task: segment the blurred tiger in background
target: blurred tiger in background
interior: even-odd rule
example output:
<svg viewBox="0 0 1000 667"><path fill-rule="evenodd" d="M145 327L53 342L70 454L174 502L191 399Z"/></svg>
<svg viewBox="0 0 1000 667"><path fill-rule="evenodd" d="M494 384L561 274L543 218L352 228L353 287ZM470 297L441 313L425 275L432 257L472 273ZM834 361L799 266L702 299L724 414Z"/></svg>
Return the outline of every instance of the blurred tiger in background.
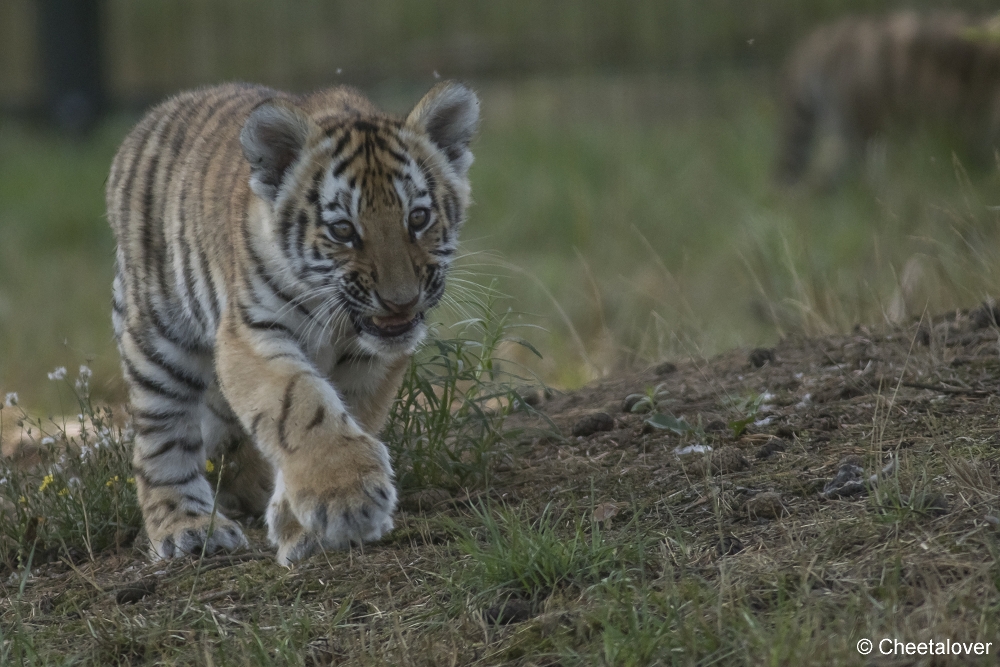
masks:
<svg viewBox="0 0 1000 667"><path fill-rule="evenodd" d="M826 185L834 183L847 165L856 162L893 121L910 123L934 119L954 130L969 158L981 161L992 160L1000 129L1000 17L977 21L958 13L921 14L905 12L882 17L850 17L817 29L796 47L785 68L781 105L781 138L776 169L777 180L791 185L806 177ZM831 138L831 153L825 161L817 160L817 145Z"/></svg>
<svg viewBox="0 0 1000 667"><path fill-rule="evenodd" d="M153 109L125 139L112 164L106 192L108 217L118 242L113 290L113 322L128 386L135 431L134 470L146 531L158 557L237 549L246 541L233 516L266 514L269 537L286 565L322 548L342 548L380 537L392 528L396 495L388 451L378 437L410 358L426 332L425 313L440 301L469 200L470 143L479 119L479 100L469 88L449 81L435 86L405 118L384 114L357 91L342 86L298 97L256 85L227 85L179 94ZM212 457L221 462L218 497L205 474Z"/></svg>

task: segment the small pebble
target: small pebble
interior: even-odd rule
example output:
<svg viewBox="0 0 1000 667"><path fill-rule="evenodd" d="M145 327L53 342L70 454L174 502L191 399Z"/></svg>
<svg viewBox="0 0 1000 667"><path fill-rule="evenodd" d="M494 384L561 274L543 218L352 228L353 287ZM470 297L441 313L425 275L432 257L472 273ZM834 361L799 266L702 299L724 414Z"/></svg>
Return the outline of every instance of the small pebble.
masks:
<svg viewBox="0 0 1000 667"><path fill-rule="evenodd" d="M1000 308L991 305L987 303L983 303L980 307L976 309L970 314L972 321L973 329L978 330L990 327L997 327L1000 322Z"/></svg>
<svg viewBox="0 0 1000 667"><path fill-rule="evenodd" d="M781 438L787 440L793 439L796 434L792 428L788 426L781 426L777 428L775 433L776 437Z"/></svg>
<svg viewBox="0 0 1000 667"><path fill-rule="evenodd" d="M749 353L748 358L749 364L755 368L760 368L769 363L773 363L775 360L774 350L769 348L756 348Z"/></svg>
<svg viewBox="0 0 1000 667"><path fill-rule="evenodd" d="M147 596L155 593L158 583L156 579L149 579L145 580L141 580L117 590L115 595L115 599L118 604L132 604L138 602Z"/></svg>
<svg viewBox="0 0 1000 667"><path fill-rule="evenodd" d="M720 419L713 419L708 422L705 426L705 432L723 432L728 430L728 426L726 422Z"/></svg>
<svg viewBox="0 0 1000 667"><path fill-rule="evenodd" d="M773 438L757 449L756 458L761 460L769 458L775 453L785 451L786 447L785 442L779 438Z"/></svg>
<svg viewBox="0 0 1000 667"><path fill-rule="evenodd" d="M602 412L596 412L588 415L577 421L574 425L571 432L573 436L585 437L598 432L609 431L613 430L614 426L614 419L609 414Z"/></svg>
<svg viewBox="0 0 1000 667"><path fill-rule="evenodd" d="M725 474L743 471L750 467L750 464L740 451L733 447L722 447L712 452L710 459L711 471L716 474Z"/></svg>
<svg viewBox="0 0 1000 667"><path fill-rule="evenodd" d="M667 362L663 362L656 366L653 370L658 375L667 375L676 372L677 368L676 364L668 361Z"/></svg>
<svg viewBox="0 0 1000 667"><path fill-rule="evenodd" d="M716 552L718 556L735 555L745 548L741 541L734 536L725 536L716 543Z"/></svg>
<svg viewBox="0 0 1000 667"><path fill-rule="evenodd" d="M751 519L776 519L781 517L781 515L787 511L782 502L780 494L772 491L760 493L752 497L747 501L746 506L748 514Z"/></svg>

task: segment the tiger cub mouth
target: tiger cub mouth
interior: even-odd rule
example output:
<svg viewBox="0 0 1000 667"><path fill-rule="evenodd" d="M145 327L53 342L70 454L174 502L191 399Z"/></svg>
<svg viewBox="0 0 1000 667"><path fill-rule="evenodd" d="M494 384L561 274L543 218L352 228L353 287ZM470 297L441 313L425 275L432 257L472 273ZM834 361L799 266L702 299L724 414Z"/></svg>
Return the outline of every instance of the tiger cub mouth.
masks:
<svg viewBox="0 0 1000 667"><path fill-rule="evenodd" d="M361 321L361 329L380 338L395 338L408 333L418 326L424 319L423 313L381 316L372 316L365 318Z"/></svg>

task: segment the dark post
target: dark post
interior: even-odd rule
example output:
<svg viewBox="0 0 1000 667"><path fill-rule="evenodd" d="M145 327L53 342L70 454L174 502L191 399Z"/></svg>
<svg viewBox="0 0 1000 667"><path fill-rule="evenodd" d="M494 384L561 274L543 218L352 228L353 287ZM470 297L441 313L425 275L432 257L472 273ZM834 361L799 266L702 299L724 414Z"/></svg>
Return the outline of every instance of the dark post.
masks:
<svg viewBox="0 0 1000 667"><path fill-rule="evenodd" d="M43 70L46 113L61 129L74 134L83 134L92 127L103 109L103 92L101 70L100 28L100 0L38 0L39 41Z"/></svg>

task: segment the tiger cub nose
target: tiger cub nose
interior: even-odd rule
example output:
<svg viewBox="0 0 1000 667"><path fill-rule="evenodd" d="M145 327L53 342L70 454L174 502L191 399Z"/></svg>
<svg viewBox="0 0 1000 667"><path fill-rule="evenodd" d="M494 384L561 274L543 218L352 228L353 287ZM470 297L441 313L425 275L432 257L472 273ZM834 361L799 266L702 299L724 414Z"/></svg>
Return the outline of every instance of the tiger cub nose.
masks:
<svg viewBox="0 0 1000 667"><path fill-rule="evenodd" d="M403 302L384 297L376 291L376 294L380 302L386 309L394 314L399 314L408 312L416 305L420 296L419 290L408 302ZM397 299L400 297L394 297Z"/></svg>

